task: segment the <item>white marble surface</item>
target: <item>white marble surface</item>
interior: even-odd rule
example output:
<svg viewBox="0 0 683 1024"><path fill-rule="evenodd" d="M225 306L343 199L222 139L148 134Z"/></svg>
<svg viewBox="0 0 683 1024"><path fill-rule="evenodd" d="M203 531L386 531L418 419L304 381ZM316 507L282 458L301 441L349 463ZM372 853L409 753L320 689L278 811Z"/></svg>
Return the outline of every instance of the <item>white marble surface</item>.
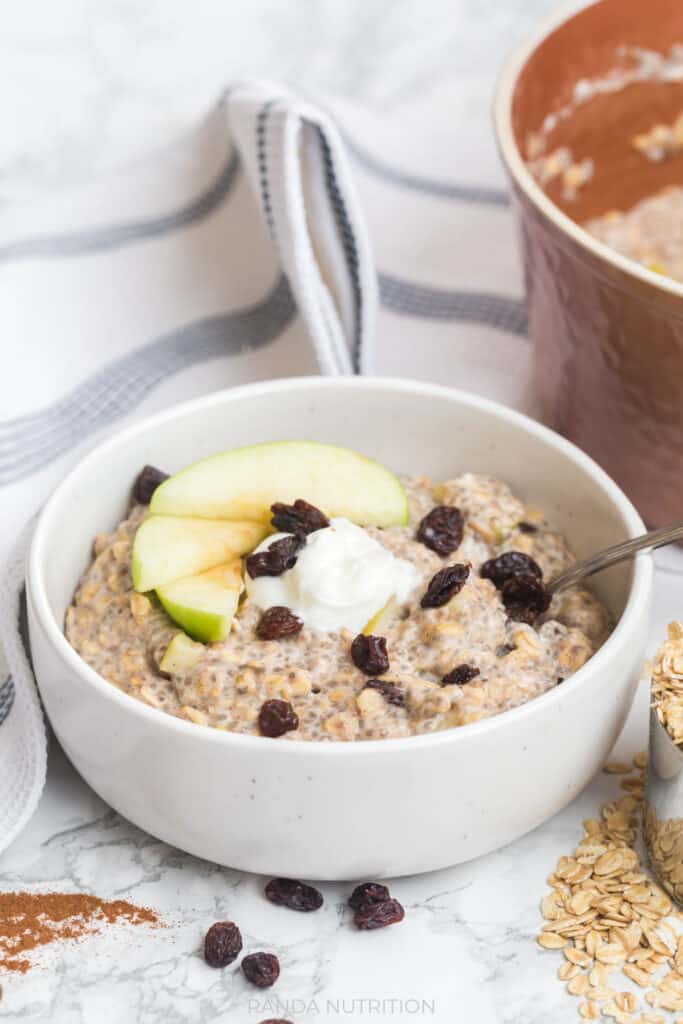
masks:
<svg viewBox="0 0 683 1024"><path fill-rule="evenodd" d="M459 85L487 122L491 89L502 54L545 13L556 8L561 0L297 0L296 4L273 0L151 0L22 0L4 12L0 44L0 199L80 179L138 157L186 130L211 104L227 81L249 76L278 78L315 93L335 93L388 111L424 92Z"/></svg>
<svg viewBox="0 0 683 1024"><path fill-rule="evenodd" d="M556 858L579 841L581 823L615 787L614 780L599 776L566 811L514 845L479 860L438 874L397 881L392 888L408 910L404 924L372 935L355 933L343 908L349 886L324 885L325 908L313 916L298 915L270 906L260 895L264 880L217 868L167 847L118 818L80 780L53 741L47 787L37 815L17 842L0 859L0 887L81 890L151 905L161 910L168 927L157 931L114 929L79 945L47 949L28 976L3 978L2 1019L75 1024L134 1022L255 1022L281 1016L301 1024L340 1020L426 1020L488 1024L556 1024L577 1020L576 1004L553 975L560 958L537 948L538 902ZM325 0L231 2L166 0L63 0L50 4L27 0L5 11L0 42L0 126L0 199L7 201L116 167L173 138L205 110L226 80L249 73L281 77L312 90L338 93L389 110L431 89L457 87L483 120L501 53L540 15L555 5L549 0ZM219 973L205 966L198 951L208 923L228 917L241 924L248 949L270 948L282 957L282 977L272 995L249 989L234 966ZM651 649L677 609L679 557L660 555ZM643 688L620 743L620 753L630 756L645 745L647 693Z"/></svg>

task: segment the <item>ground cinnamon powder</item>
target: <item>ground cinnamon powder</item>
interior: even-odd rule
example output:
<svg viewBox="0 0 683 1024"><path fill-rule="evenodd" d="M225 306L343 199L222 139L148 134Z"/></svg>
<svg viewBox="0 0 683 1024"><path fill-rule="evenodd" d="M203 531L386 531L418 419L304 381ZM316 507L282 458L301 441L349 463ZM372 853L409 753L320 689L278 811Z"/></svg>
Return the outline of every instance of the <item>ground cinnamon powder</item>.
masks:
<svg viewBox="0 0 683 1024"><path fill-rule="evenodd" d="M100 930L104 925L124 922L135 925L159 923L158 915L149 908L139 907L122 900L107 901L87 894L18 892L14 893L0 893L0 969L25 974L32 965L25 955L38 948L64 939L77 939Z"/></svg>

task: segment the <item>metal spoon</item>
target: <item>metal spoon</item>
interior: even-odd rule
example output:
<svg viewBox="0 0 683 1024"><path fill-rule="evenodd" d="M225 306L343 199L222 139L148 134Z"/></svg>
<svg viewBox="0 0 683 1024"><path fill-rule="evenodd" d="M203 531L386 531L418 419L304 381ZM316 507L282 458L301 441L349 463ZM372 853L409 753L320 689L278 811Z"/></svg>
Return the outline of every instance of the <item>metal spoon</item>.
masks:
<svg viewBox="0 0 683 1024"><path fill-rule="evenodd" d="M637 552L648 548L654 549L683 539L683 520L682 520L610 547L574 565L570 569L546 583L546 591L552 595L560 592L576 584L585 578L634 556Z"/></svg>

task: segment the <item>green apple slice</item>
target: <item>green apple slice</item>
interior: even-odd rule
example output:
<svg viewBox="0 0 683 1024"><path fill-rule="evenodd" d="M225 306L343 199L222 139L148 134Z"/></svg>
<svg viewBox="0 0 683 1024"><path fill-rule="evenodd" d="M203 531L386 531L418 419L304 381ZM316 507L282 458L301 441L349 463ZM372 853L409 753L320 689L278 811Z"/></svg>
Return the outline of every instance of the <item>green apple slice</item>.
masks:
<svg viewBox="0 0 683 1024"><path fill-rule="evenodd" d="M157 588L157 595L166 612L194 640L209 643L222 641L229 633L244 584L243 580L241 560L236 560L197 575L178 580Z"/></svg>
<svg viewBox="0 0 683 1024"><path fill-rule="evenodd" d="M159 663L159 667L161 671L170 675L188 672L200 659L204 655L205 649L202 644L196 643L183 633L178 633L172 639L163 657Z"/></svg>
<svg viewBox="0 0 683 1024"><path fill-rule="evenodd" d="M199 461L165 481L154 493L150 508L154 515L204 517L210 519L252 520L269 523L271 504L277 501L290 503L300 497L320 508L329 516L343 516L362 526L369 525L384 527L409 523L409 511L406 493L399 479L382 465L349 449L312 442L271 442L233 450Z"/></svg>
<svg viewBox="0 0 683 1024"><path fill-rule="evenodd" d="M398 607L396 598L392 596L387 602L369 621L363 629L364 635L381 635L388 624L395 615Z"/></svg>
<svg viewBox="0 0 683 1024"><path fill-rule="evenodd" d="M231 561L236 557L251 551L269 533L266 524L211 519L152 515L143 522L135 536L132 555L132 573L134 586L137 591L144 592L155 589L177 580L192 576Z"/></svg>

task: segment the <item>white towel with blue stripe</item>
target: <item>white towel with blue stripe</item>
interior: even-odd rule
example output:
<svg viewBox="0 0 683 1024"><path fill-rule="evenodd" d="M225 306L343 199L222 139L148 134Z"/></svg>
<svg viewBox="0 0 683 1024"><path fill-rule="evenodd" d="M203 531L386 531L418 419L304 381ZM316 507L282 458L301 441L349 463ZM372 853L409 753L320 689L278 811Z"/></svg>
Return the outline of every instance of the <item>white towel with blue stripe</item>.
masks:
<svg viewBox="0 0 683 1024"><path fill-rule="evenodd" d="M316 105L268 82L234 84L193 134L110 177L24 203L5 204L0 219L0 310L4 355L0 383L0 558L4 566L0 583L0 807L0 850L9 844L34 813L46 776L45 730L21 628L23 559L30 522L51 490L83 453L130 419L219 388L254 380L303 374L378 373L434 380L468 388L532 412L525 319L510 213L487 126L457 119L457 98L447 96L382 117L335 102Z"/></svg>

